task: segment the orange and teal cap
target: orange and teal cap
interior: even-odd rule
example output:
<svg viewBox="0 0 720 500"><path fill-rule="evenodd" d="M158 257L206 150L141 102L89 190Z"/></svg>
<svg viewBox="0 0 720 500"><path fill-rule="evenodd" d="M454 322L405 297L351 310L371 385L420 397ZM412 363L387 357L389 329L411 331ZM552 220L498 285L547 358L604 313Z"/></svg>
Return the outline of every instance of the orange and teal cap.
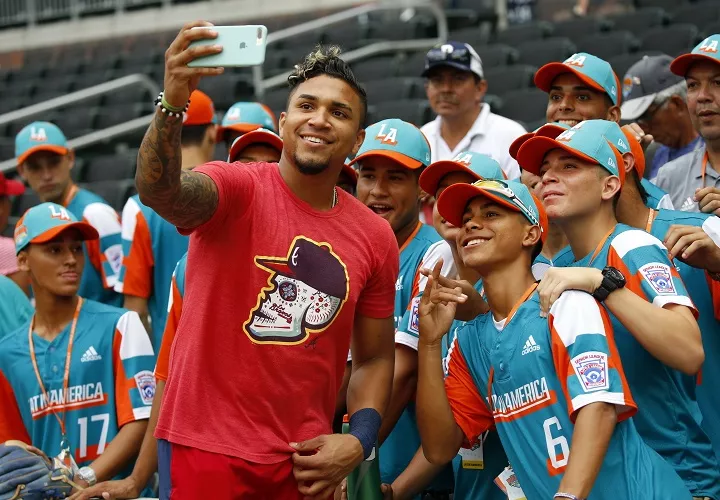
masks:
<svg viewBox="0 0 720 500"><path fill-rule="evenodd" d="M451 160L441 160L431 164L422 173L419 179L420 187L427 193L432 194L436 193L438 185L443 177L451 173L458 172L468 173L473 179L473 182L485 179L506 179L505 175L498 162L491 157L487 155L469 151L463 151L457 155Z"/></svg>
<svg viewBox="0 0 720 500"><path fill-rule="evenodd" d="M537 136L541 136L555 138L564 131L570 128L570 126L566 124L558 122L551 122L543 125L536 129L535 131L524 134L518 137L509 147L509 154L513 159L517 159L517 152L524 143L531 138Z"/></svg>
<svg viewBox="0 0 720 500"><path fill-rule="evenodd" d="M720 34L714 34L707 37L694 48L690 53L681 55L674 59L670 65L670 69L675 75L685 76L689 68L693 63L703 61L709 61L720 65Z"/></svg>
<svg viewBox="0 0 720 500"><path fill-rule="evenodd" d="M455 226L459 227L463 226L463 219L468 203L476 197L484 197L496 202L501 205L510 209L521 213L531 224L539 227L541 231L541 242L545 241L548 231L548 219L542 204L529 190L525 185L520 182L512 180L481 180L471 184L454 184L448 187L440 196L437 202L438 210L441 216Z"/></svg>
<svg viewBox="0 0 720 500"><path fill-rule="evenodd" d="M423 133L414 125L399 119L386 119L367 127L365 139L357 155L350 163L350 166L368 157L379 156L391 159L409 169L415 169L426 167L430 164L430 145Z"/></svg>
<svg viewBox="0 0 720 500"><path fill-rule="evenodd" d="M259 128L236 138L231 145L228 155L228 162L232 164L235 160L244 149L253 144L267 144L282 153L283 148L283 141L275 132L264 128Z"/></svg>
<svg viewBox="0 0 720 500"><path fill-rule="evenodd" d="M62 155L68 154L69 149L67 139L59 127L52 123L44 121L36 121L24 127L17 135L15 139L15 153L17 165L20 165L26 161L29 156L38 151L47 151Z"/></svg>
<svg viewBox="0 0 720 500"><path fill-rule="evenodd" d="M255 102L236 102L227 111L223 117L218 132L218 140L220 140L223 133L228 130L233 130L244 134L261 128L277 133L276 119L274 113L266 105Z"/></svg>
<svg viewBox="0 0 720 500"><path fill-rule="evenodd" d="M611 143L606 136L609 124L619 128L616 123L605 120L586 120L565 131L555 139L547 137L534 137L528 140L518 151L517 160L521 167L531 173L539 175L546 154L554 149L563 149L571 155L585 161L597 164L604 168L612 175L618 176L624 183L624 165L621 153ZM619 134L624 136L620 130Z"/></svg>
<svg viewBox="0 0 720 500"><path fill-rule="evenodd" d="M609 96L614 105L618 105L619 97L618 93L619 85L619 80L608 62L589 53L579 52L571 56L563 62L551 62L541 67L534 76L534 82L537 88L550 93L554 79L561 74L570 73L575 75L588 86Z"/></svg>
<svg viewBox="0 0 720 500"><path fill-rule="evenodd" d="M35 206L27 210L23 216L19 219L15 228L14 235L16 254L32 243L46 243L65 231L73 228L79 231L83 240L94 240L100 238L97 230L88 223L78 221L66 208L54 203L47 202Z"/></svg>

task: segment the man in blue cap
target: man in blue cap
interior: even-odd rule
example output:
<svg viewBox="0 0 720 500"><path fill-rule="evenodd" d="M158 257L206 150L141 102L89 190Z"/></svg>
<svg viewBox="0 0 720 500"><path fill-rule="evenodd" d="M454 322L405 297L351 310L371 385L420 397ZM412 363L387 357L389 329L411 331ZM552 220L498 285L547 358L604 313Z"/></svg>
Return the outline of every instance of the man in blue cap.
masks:
<svg viewBox="0 0 720 500"><path fill-rule="evenodd" d="M663 244L651 234L616 222L615 204L625 177L625 159L606 137L625 137L617 124L604 120L586 120L556 138L536 137L529 140L519 149L518 160L523 168L542 177L540 192L549 219L555 222L567 236L576 260L573 266L585 269L550 268L539 286L541 308L546 314L552 303L562 291L571 288L587 291L604 304L610 315L629 386L641 410L634 419L637 429L645 441L672 465L695 497L720 498L720 474L710 441L698 422L697 404L691 396L694 378L704 359L700 330L694 316L696 309ZM656 394L664 394L660 403Z"/></svg>
<svg viewBox="0 0 720 500"><path fill-rule="evenodd" d="M430 104L437 118L421 127L431 146L432 162L453 159L458 153L466 150L491 156L500 164L508 179L519 177L519 171L516 161L508 155L508 148L517 137L525 133L525 129L518 123L493 113L489 104L482 102L488 88L488 83L485 78L481 60L476 51L467 43L451 41L435 47L428 51L422 76L426 78L426 92Z"/></svg>
<svg viewBox="0 0 720 500"><path fill-rule="evenodd" d="M26 126L17 135L15 141L15 152L18 172L43 202L52 202L63 206L77 218L90 224L98 231L100 238L86 242L84 256L86 263L81 285L78 293L82 297L114 305L121 305L122 297L113 290L118 278L123 258L120 221L116 212L104 199L86 189L78 187L70 178L75 159L74 152L69 148L67 140L61 129L51 122L37 121Z"/></svg>
<svg viewBox="0 0 720 500"><path fill-rule="evenodd" d="M148 335L136 313L82 298L78 294L85 265L83 242L98 240L99 232L87 222L80 221L66 208L54 203L43 203L28 210L16 224L15 243L20 268L30 273L36 304L35 314L16 330L2 340L0 350L0 442L16 439L35 446L49 456L59 458L75 472L75 481L83 486L125 475L137 454L146 428L155 389L153 371L155 356Z"/></svg>
<svg viewBox="0 0 720 500"><path fill-rule="evenodd" d="M395 234L400 252L400 268L396 284L395 313L395 367L392 394L379 434L382 445L379 451L382 482L391 484L403 474L419 448L420 442L414 417L414 405L412 398L416 388L417 358L417 303L426 278L419 272L422 267L433 268L440 258L445 264L442 274L454 276L456 272L449 247L431 226L422 224L419 220L421 190L419 184L420 173L430 164L430 147L423 133L413 125L398 119L388 119L369 126L363 143L351 164L358 166L357 198L374 212L389 222ZM428 473L422 486L414 483L408 486L422 490L440 468ZM403 494L401 480L392 486L396 494ZM438 489L450 489L451 483L447 477L445 482L437 485Z"/></svg>

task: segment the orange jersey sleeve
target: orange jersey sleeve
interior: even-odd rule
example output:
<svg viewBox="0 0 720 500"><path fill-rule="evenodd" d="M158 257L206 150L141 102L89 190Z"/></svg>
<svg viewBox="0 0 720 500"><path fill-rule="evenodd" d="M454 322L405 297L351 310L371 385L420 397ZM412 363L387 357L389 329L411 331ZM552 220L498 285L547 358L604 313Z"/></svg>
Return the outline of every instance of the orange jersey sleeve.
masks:
<svg viewBox="0 0 720 500"><path fill-rule="evenodd" d="M155 370L155 376L157 380L167 381L169 370L169 359L172 346L180 319L182 308L183 298L176 281L176 276L173 276L171 286L170 306L161 345Z"/></svg>

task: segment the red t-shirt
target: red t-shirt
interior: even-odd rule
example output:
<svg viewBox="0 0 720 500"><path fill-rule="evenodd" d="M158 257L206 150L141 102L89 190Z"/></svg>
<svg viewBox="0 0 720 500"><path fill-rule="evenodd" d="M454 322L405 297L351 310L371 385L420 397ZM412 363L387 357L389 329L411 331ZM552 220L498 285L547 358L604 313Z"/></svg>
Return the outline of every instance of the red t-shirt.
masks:
<svg viewBox="0 0 720 500"><path fill-rule="evenodd" d="M335 403L347 357L355 313L375 318L392 317L399 257L396 240L389 224L344 191L338 189L338 205L326 212L318 212L294 195L283 180L275 163L241 165L213 162L194 170L212 177L220 196L217 210L209 221L191 232L183 309L170 359L170 371L155 437L171 442L260 463L276 463L290 458L289 442L298 442L330 432Z"/></svg>

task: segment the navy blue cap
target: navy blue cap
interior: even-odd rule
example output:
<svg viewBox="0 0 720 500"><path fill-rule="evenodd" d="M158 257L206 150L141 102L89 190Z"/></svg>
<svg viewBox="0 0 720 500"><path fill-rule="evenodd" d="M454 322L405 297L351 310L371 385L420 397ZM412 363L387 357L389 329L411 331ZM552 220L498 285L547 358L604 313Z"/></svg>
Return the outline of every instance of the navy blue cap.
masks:
<svg viewBox="0 0 720 500"><path fill-rule="evenodd" d="M429 50L426 56L424 70L421 76L425 77L433 69L438 67L447 66L475 74L478 78L483 78L483 71L481 59L472 46L466 43L452 41L448 41Z"/></svg>

